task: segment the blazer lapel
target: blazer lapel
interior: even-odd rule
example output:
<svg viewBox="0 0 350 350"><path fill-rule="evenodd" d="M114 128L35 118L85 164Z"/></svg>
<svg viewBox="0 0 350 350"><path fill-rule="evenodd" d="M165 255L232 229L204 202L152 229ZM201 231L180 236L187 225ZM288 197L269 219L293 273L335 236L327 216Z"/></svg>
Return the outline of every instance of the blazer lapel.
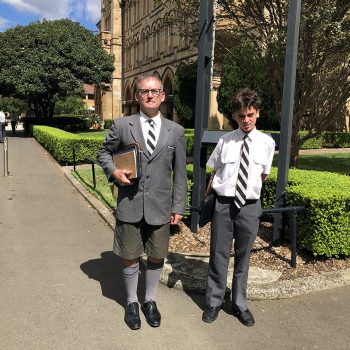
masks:
<svg viewBox="0 0 350 350"><path fill-rule="evenodd" d="M141 149L146 157L149 157L145 141L143 135L140 120L140 115L136 114L131 119L129 123L130 125L130 131L136 143L140 143Z"/></svg>
<svg viewBox="0 0 350 350"><path fill-rule="evenodd" d="M172 128L170 123L168 123L168 120L162 116L161 117L161 127L158 140L155 148L151 156L150 155L150 159L153 159L163 148L166 144L169 136L170 131Z"/></svg>

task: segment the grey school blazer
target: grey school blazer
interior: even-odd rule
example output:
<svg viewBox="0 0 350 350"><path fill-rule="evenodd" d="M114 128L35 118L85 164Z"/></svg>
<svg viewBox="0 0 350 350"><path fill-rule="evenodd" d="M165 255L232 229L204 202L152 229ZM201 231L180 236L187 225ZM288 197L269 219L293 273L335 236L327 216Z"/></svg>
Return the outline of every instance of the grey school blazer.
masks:
<svg viewBox="0 0 350 350"><path fill-rule="evenodd" d="M137 114L116 119L98 152L97 158L109 181L113 181L112 174L115 168L112 156L125 146L136 142L141 145L142 173L141 178L135 181L132 186L119 186L116 213L117 220L132 223L138 222L144 217L147 223L153 225L162 225L169 222L171 213L184 214L186 203L187 184L185 139L183 126L162 117L160 134L154 152L149 157L141 127L140 116Z"/></svg>

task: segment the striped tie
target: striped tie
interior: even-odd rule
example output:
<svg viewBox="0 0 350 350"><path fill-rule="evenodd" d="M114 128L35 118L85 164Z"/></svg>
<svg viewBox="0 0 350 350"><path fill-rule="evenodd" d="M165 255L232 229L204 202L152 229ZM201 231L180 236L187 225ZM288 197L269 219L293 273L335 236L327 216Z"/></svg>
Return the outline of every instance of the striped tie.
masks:
<svg viewBox="0 0 350 350"><path fill-rule="evenodd" d="M156 143L155 130L154 121L151 119L148 120L150 127L148 132L147 143L147 149L149 153L151 156L155 148Z"/></svg>
<svg viewBox="0 0 350 350"><path fill-rule="evenodd" d="M248 180L249 157L249 156L248 135L245 135L243 139L243 144L241 150L241 157L240 164L237 181L236 188L235 201L234 199L235 205L239 208L240 208L245 204L246 200L246 192Z"/></svg>

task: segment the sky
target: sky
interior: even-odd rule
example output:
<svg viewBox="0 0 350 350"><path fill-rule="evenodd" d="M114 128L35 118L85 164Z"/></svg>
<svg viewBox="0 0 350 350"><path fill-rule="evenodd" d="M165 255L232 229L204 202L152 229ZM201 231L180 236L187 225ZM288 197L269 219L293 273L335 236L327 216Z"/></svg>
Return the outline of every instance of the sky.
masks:
<svg viewBox="0 0 350 350"><path fill-rule="evenodd" d="M26 25L32 22L44 19L51 20L66 18L70 19L93 31L97 30L96 25L100 18L100 12L101 0L0 0L0 32L8 29L17 25Z"/></svg>

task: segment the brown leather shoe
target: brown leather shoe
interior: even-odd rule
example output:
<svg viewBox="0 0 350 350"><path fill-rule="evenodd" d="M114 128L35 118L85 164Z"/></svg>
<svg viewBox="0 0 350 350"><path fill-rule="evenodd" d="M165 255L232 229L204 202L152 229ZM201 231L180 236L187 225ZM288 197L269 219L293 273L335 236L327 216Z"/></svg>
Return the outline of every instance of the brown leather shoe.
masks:
<svg viewBox="0 0 350 350"><path fill-rule="evenodd" d="M233 314L243 325L248 326L253 326L255 323L254 317L253 316L249 309L243 312L232 309L233 310Z"/></svg>
<svg viewBox="0 0 350 350"><path fill-rule="evenodd" d="M124 320L130 329L135 330L139 329L141 326L141 321L139 315L139 305L137 302L133 302L128 304L125 309L125 315Z"/></svg>

